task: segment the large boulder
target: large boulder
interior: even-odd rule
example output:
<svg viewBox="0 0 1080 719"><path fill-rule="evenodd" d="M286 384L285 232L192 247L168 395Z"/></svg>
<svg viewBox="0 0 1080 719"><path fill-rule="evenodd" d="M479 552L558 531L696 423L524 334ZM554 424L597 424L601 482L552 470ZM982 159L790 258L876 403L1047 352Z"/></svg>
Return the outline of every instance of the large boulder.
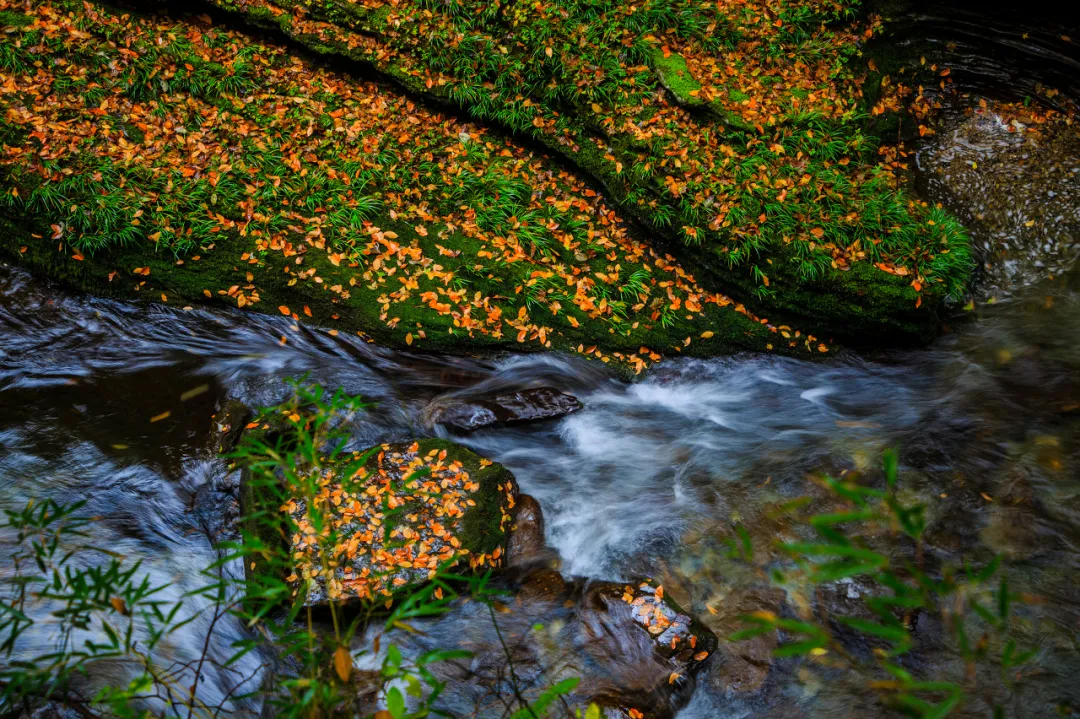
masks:
<svg viewBox="0 0 1080 719"><path fill-rule="evenodd" d="M314 489L306 496L294 493L279 506L271 509L282 531L269 533L287 544L291 561L286 579L297 592L306 591L305 604L354 601L381 603L419 588L443 569L480 571L502 566L518 490L511 472L461 446L443 440L429 439L407 443L385 444L363 452L347 453L314 471ZM268 510L250 486L241 490L244 517L259 517L259 509ZM257 561L249 570L260 571Z"/></svg>
<svg viewBox="0 0 1080 719"><path fill-rule="evenodd" d="M0 85L0 255L56 281L94 293L184 307L210 303L272 314L286 343L304 322L414 351L471 353L513 350L560 350L640 371L666 353L710 355L737 350L762 350L816 356L817 343L779 342L782 320L757 316L743 303L701 285L695 275L635 231L610 200L552 158L464 118L446 116L441 105L417 106L414 96L302 57L269 34L246 35L201 15L151 16L100 4L42 1L10 6L0 19L14 80ZM96 101L87 104L81 84L90 86ZM46 48L40 37L62 38ZM85 29L72 36L71 22Z"/></svg>

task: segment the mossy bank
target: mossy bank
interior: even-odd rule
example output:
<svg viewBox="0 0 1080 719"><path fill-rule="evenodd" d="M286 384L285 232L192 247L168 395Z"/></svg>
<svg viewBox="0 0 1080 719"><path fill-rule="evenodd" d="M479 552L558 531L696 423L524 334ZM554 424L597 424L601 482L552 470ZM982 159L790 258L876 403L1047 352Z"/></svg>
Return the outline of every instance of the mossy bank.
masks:
<svg viewBox="0 0 1080 719"><path fill-rule="evenodd" d="M465 352L560 349L641 370L664 354L712 355L747 349L818 357L834 350L833 337L904 342L932 337L943 294L963 280L943 270L963 253L949 220L884 186L887 173L859 159L873 148L841 114L824 124L776 114L759 137L709 124L666 100L647 66L641 76L653 120L633 119L652 140L609 134L610 147L563 133L556 143L545 129L535 138L582 169L583 174L467 120L424 107L393 87L364 82L298 57L285 48L210 24L206 18L141 16L68 0L3 2L8 43L2 52L0 181L3 185L4 253L42 274L93 292L173 303L215 302L274 313L412 349ZM704 226L674 216L670 199L646 187L646 169L701 177L702 187L670 174L659 183L679 198L679 212L723 211ZM668 144L683 121L714 170L710 176L691 149ZM684 63L706 95L714 94L700 58L687 45ZM622 144L633 154L643 141L660 154L651 160L611 153ZM748 122L757 111L709 98L714 114L739 110ZM452 89L446 81L416 86L437 102ZM263 7L294 35L313 29ZM650 239L633 230L624 215L653 229ZM873 239L869 222L900 228ZM468 105L465 110L510 129L516 128ZM583 177L597 178L608 191L599 195ZM754 233L734 220L753 213ZM917 236L946 244L930 251ZM825 135L825 150L803 145ZM828 107L854 102L837 93ZM775 190L777 205L760 206Z"/></svg>
<svg viewBox="0 0 1080 719"><path fill-rule="evenodd" d="M334 73L246 35L188 20L120 15L102 7L57 1L17 5L29 21L8 27L2 132L3 213L8 221L1 243L6 254L44 275L93 292L173 303L216 302L291 316L412 349L467 352L500 349L563 349L640 369L666 353L714 354L750 349L818 355L829 350L829 339L753 312L743 303L703 287L677 261L640 239L603 197L557 163L470 123L426 109L391 89Z"/></svg>
<svg viewBox="0 0 1080 719"><path fill-rule="evenodd" d="M933 335L945 297L962 295L971 270L970 243L961 225L944 211L913 199L903 188L899 165L870 132L884 127L880 116L903 111L912 89L881 76L862 54L863 42L881 32L882 19L864 10L860 1L783 0L702 4L679 0L652 0L643 4L565 0L548 5L471 7L468 2L360 4L324 0L213 0L259 26L275 28L321 54L362 62L413 92L538 141L602 184L608 196L697 274L700 282L751 304L761 316L775 315L854 342L922 342Z"/></svg>

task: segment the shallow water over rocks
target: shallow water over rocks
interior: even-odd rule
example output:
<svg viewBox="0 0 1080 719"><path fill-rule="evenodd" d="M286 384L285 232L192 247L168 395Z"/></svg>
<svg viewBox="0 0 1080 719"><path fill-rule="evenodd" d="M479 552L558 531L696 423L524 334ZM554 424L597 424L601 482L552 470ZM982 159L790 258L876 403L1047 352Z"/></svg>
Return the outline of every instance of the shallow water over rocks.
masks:
<svg viewBox="0 0 1080 719"><path fill-rule="evenodd" d="M235 481L212 456L215 412L228 397L263 406L284 395L283 377L308 373L313 380L376 399L379 407L351 428L360 446L421 434L424 407L441 393L466 398L547 386L581 397L583 410L562 418L533 424L481 428L457 440L507 466L544 510L547 542L561 558L561 574L624 582L651 575L684 607L722 637L738 627L737 616L783 599L727 560L720 538L739 521L761 542L785 528L767 511L775 502L812 490L807 473L873 466L884 447L900 447L905 485L931 503L930 550L946 562L978 559L999 551L1017 562L1014 579L1045 598L1029 638L1045 648L1043 673L1026 701L1033 717L1063 701L1080 701L1062 674L1073 666L1059 645L1080 619L1080 604L1070 587L1080 562L1080 486L1076 469L1080 460L1080 296L1067 275L1027 297L976 310L982 315L926 350L868 359L849 355L821 364L758 356L664 362L638 383L619 382L597 365L547 354L483 361L391 353L351 338L293 326L287 318L129 305L68 295L37 283L16 269L0 270L0 501L10 508L34 496L88 500L96 539L139 559L176 594L194 587L198 570L216 558L210 539L235 511ZM757 715L844 707L859 692L772 662L762 644L722 644L717 658L699 674L685 717ZM426 629L432 645L488 635L490 617L463 607ZM559 619L525 595L506 627L510 634ZM546 662L610 680L612 671L581 663L570 643L556 643ZM213 644L224 656L242 628L219 623ZM201 648L200 633L173 638L180 656ZM478 684L467 682L445 701L463 703ZM256 677L270 658L250 656L244 670ZM952 661L944 649L926 660L930 671ZM219 677L205 690L224 692L230 677ZM179 396L203 385L206 390L185 402ZM149 422L168 409L168 419Z"/></svg>

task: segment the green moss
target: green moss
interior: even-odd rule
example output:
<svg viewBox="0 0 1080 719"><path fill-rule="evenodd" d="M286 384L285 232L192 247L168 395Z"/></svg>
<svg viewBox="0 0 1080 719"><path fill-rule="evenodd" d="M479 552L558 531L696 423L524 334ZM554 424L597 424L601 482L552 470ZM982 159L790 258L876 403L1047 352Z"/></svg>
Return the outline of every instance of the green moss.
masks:
<svg viewBox="0 0 1080 719"><path fill-rule="evenodd" d="M669 51L666 56L660 49L655 49L651 55L651 61L662 85L671 92L680 104L690 106L703 105L704 101L698 95L702 88L701 84L693 77L683 57L677 53Z"/></svg>
<svg viewBox="0 0 1080 719"><path fill-rule="evenodd" d="M738 130L747 131L754 130L753 125L734 113L728 110L724 104L715 100L710 102L706 106L709 112L727 126Z"/></svg>
<svg viewBox="0 0 1080 719"><path fill-rule="evenodd" d="M471 497L476 503L461 519L455 532L462 545L474 554L490 554L500 547L505 553L508 537L508 526L502 519L505 512L513 513L508 505L507 494L517 495L517 485L512 473L500 464L493 463L483 466L481 457L467 448L449 441L437 439L419 440L419 454L425 454L432 450L447 451L447 462L460 461L465 469L480 486Z"/></svg>
<svg viewBox="0 0 1080 719"><path fill-rule="evenodd" d="M682 148L679 139L714 130L742 156L737 158L751 186L734 198L742 225L767 215L765 226L729 233L703 230L702 190L723 193L731 187L707 184L709 172L690 176L699 193L696 198L669 195L660 180L680 176L670 165L647 178L631 177L625 169L647 152L662 160L665 147L644 148L634 138L609 130L604 123L616 115L634 115L641 124L658 108L646 99L653 86L634 75L631 57L642 57L653 67L657 79L683 104L702 104L691 92L702 84L687 71L684 55L671 51L666 58L640 34L615 43L620 31L606 15L596 42L577 43L575 33L591 33L599 19L577 3L560 4L561 17L532 18L524 7L506 17L483 13L456 13L456 2L436 11L424 24L431 31L422 41L408 29L412 4L404 3L393 10L402 23L393 27L341 21L338 43L328 42L325 28L320 29L319 46L362 61L426 97L457 105L483 122L496 122L532 137L593 175L626 210L666 241L665 248L690 265L708 267L712 276L699 278L756 308L757 313L788 321L821 317L824 323L812 328L818 334L865 339L864 329L879 317L886 321L873 337L903 342L922 341L935 332L936 315L946 294L962 291L970 272L965 235L958 226L949 228L948 255L921 229L927 213L915 206L905 207L902 193L879 182L852 193L851 182L863 182L875 157L873 143L860 136L858 123L830 120L827 140L784 142L786 153L771 153L775 138L760 143L760 131L771 135L779 124L793 122L792 129L820 129L821 121L788 103L775 125L762 119L764 130L716 99L694 118L713 118L674 133L675 145L667 156ZM744 53L739 68L767 88L782 81L768 67L783 65L782 57L796 58L801 43L816 52L835 52L838 69L857 53L834 42L833 26L841 29L857 4L843 10L809 8L790 18L757 48L767 56L768 64ZM935 288L915 298L894 287L895 279L875 270L842 276L843 268L831 266L827 251L808 243L809 231L823 228L836 245L849 246L854 238L890 237L867 253L865 262L890 261L913 263ZM741 17L721 15L720 21L702 8L683 7L678 20L655 18L678 43L722 56L724 44L738 41ZM776 156L793 157L800 153L811 162L798 171L810 174L816 198L805 197L798 207L753 183L757 171L774 178L791 170L774 162ZM525 92L538 115L557 115L555 134L532 126L533 115L507 110ZM357 50L349 38L353 30L373 31L391 52ZM509 21L516 26L534 22L537 32L514 30L516 41L496 52L490 40ZM817 297L822 287L848 288L853 276L868 282L855 297ZM592 78L575 76L590 67L603 67L612 84L599 93ZM311 4L312 17L331 22L331 0ZM782 244L794 236L812 248L808 252L787 253ZM575 40L554 53L551 39L569 31ZM591 146L595 136L619 151L596 154ZM430 87L422 80L427 72L443 73L445 81ZM753 97L732 87L726 100L741 103ZM858 162L838 167L836 160L847 150ZM805 88L794 88L789 95L804 101L811 96ZM765 285L759 278L764 274L789 280ZM854 228L840 218L853 215L864 219ZM707 255L729 248L735 249L721 258ZM573 102L568 113L565 99L568 85ZM726 31L703 33L702 28L729 27ZM762 273L761 262L772 260Z"/></svg>
<svg viewBox="0 0 1080 719"><path fill-rule="evenodd" d="M0 11L0 27L23 27L33 23L33 18L24 14L12 11Z"/></svg>
<svg viewBox="0 0 1080 719"><path fill-rule="evenodd" d="M376 57L349 27L385 23L391 10L368 11L321 0L312 4L311 15L346 27L310 23L303 14L259 10L260 18L320 53L356 59L442 106L457 105L484 122L497 122L526 133L594 178L627 216L650 230L649 243L678 257L705 288L728 295L750 310L706 302L692 313L663 298L679 267L656 270L651 256L624 244L614 251L591 241L608 223L571 174L559 188L523 181L521 176L554 174L559 167L547 159L525 174L521 167L540 158L490 134L458 145L454 132L432 141L446 121L391 98L387 126L411 112L418 125L389 132L365 126L355 136L331 116L360 106L324 90L329 73L311 63L295 76L284 70L294 62L286 53L216 29L204 37L211 48L238 47L236 63L212 51L204 60L183 37L132 60L101 44L96 23L83 46L57 46L55 56L75 60L41 68L57 75L56 93L68 86L68 69L94 57L80 78L95 77L100 95L86 99L91 110L118 93L155 108L150 115L108 111L93 123L137 146L126 154L100 139L46 168L12 162L3 187L20 189L18 201L5 194L9 217L38 235L4 237L7 253L48 276L89 291L175 303L215 302L237 307L237 288L244 288L248 308L272 313L285 306L302 321L366 335L391 346L457 352L596 348L607 360L630 361L634 354L708 354L755 348L818 357L817 341L843 337L907 342L931 336L941 299L966 277L962 231L934 216L958 240L951 253L920 254L923 267L950 281L929 283L920 300L908 281L873 269L871 261L898 256L927 238L894 190L881 183L836 193L849 180L835 159L859 139L835 123L783 129L782 145L758 139L758 131L715 100L702 112L672 111L645 65L625 68L618 86L646 94L634 120L659 128L693 117L685 134L732 144L736 182L760 183L725 196L735 225L753 223L750 232L712 233L709 214L731 188L710 186L707 174L692 174L676 204L666 188L695 157L690 146L677 153L652 136L609 131L611 97L573 98L572 111L557 113L556 132L538 131L532 121L552 116L533 97L506 100L501 89L510 64L489 72L495 90L479 92L470 82L433 80L422 62L405 52ZM152 53L173 53L192 65L170 80L170 92L188 94L230 118L219 125L192 117L171 119L202 130L220 148L228 147L231 171L210 160L180 172L183 159L142 164L139 147L162 130L154 126L167 112L185 112L147 79L166 58ZM829 198L822 230L833 247L894 227L900 231L873 245L849 273L830 262L829 250L793 237L804 231L806 205L775 197L774 181L790 170L771 162L801 152L814 190ZM449 313L436 312L419 296L449 287L493 300L506 318L526 309L531 338L519 343L516 326L470 330ZM357 217L390 232L453 276L432 280L399 263L399 275L369 267L373 253ZM686 98L699 84L680 53L664 54L646 43L633 49ZM571 289L582 276L593 282L589 299L606 303L602 312L581 309ZM226 129L235 121L254 123L263 139L251 143ZM139 39L139 18L114 22L108 31ZM499 248L506 238L523 246L529 258L506 261ZM290 241L301 258L265 250L269 237ZM16 147L24 127L0 128ZM408 272L417 283L411 293L396 293ZM81 180L97 170L104 178L88 189ZM354 184L331 173L347 165ZM269 100L279 93L294 100L281 106ZM298 276L298 269L312 270L321 282ZM325 237L325 244L309 242L309 231ZM520 61L509 47L502 64ZM421 237L413 229L419 221L431 231ZM617 281L592 280L614 270ZM536 277L559 265L558 277ZM147 208L137 223L134 208ZM858 156L871 157L869 142Z"/></svg>

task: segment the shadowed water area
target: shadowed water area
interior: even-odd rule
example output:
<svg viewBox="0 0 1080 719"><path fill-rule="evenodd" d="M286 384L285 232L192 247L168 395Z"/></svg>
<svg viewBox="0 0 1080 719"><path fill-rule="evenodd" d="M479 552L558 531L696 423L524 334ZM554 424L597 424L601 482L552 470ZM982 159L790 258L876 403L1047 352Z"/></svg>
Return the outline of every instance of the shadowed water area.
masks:
<svg viewBox="0 0 1080 719"><path fill-rule="evenodd" d="M1080 96L1077 52L1061 36L1080 38L1076 23L971 7L915 11L898 24L900 46L944 46L957 88L946 96L938 132L917 148L917 183L927 199L942 201L968 221L984 263L972 310L951 317L944 335L924 350L841 356L817 363L762 356L663 361L638 382L624 382L599 363L548 354L480 360L391 352L353 337L297 326L287 317L120 303L65 293L4 265L0 271L0 507L17 507L34 497L87 501L94 542L141 562L170 599L206 582L200 571L219 557L213 543L233 532L238 479L215 454L220 409L231 399L255 407L273 404L288 394L282 379L307 374L312 381L371 399L377 407L348 427L356 447L448 432L427 424L430 405L546 386L580 398L584 408L561 419L481 430L452 438L509 468L543 509L547 544L558 553L560 572L513 577L511 611L497 619L525 682L577 675L596 685L633 686L643 667L625 664L631 636L602 637L606 625L589 612L591 579L630 582L647 575L722 638L737 630L741 613L778 607L784 598L728 557L724 540L739 523L761 544L791 529L773 507L814 490L813 475L876 467L885 448L899 448L904 491L928 505L927 552L936 562L958 564L1005 556L1013 585L1039 599L1023 609L1017 633L1036 650L1035 668L1015 693L996 682L979 682L959 716L988 716L998 702L1013 716L1076 716L1080 709L1076 642L1080 610L1075 584L1080 559L1080 280L1073 268L1080 224L1080 140L1073 124L1031 141L978 101L1041 98L1065 109ZM870 690L824 668L772 660L767 643L722 644L696 679L680 678L662 699L680 717L864 716L880 710ZM441 701L455 715L503 716L491 692L506 682L502 645L484 605L468 602L423 626L424 634L395 636L407 654L435 647L466 647L476 658L447 670L455 680ZM247 631L231 618L213 624L206 616L166 641L170 656L183 663L208 650L223 661ZM199 691L209 705L282 671L269 652L254 652L227 671L209 672ZM923 648L913 660L913 670L930 677L964 670L940 623L929 619L912 630ZM821 604L841 608L860 597L857 581L824 588ZM258 712L255 700L235 700L228 708ZM93 682L125 675L125 667L112 666ZM50 640L45 630L26 639L44 646ZM1049 99L1036 83L1061 91Z"/></svg>

